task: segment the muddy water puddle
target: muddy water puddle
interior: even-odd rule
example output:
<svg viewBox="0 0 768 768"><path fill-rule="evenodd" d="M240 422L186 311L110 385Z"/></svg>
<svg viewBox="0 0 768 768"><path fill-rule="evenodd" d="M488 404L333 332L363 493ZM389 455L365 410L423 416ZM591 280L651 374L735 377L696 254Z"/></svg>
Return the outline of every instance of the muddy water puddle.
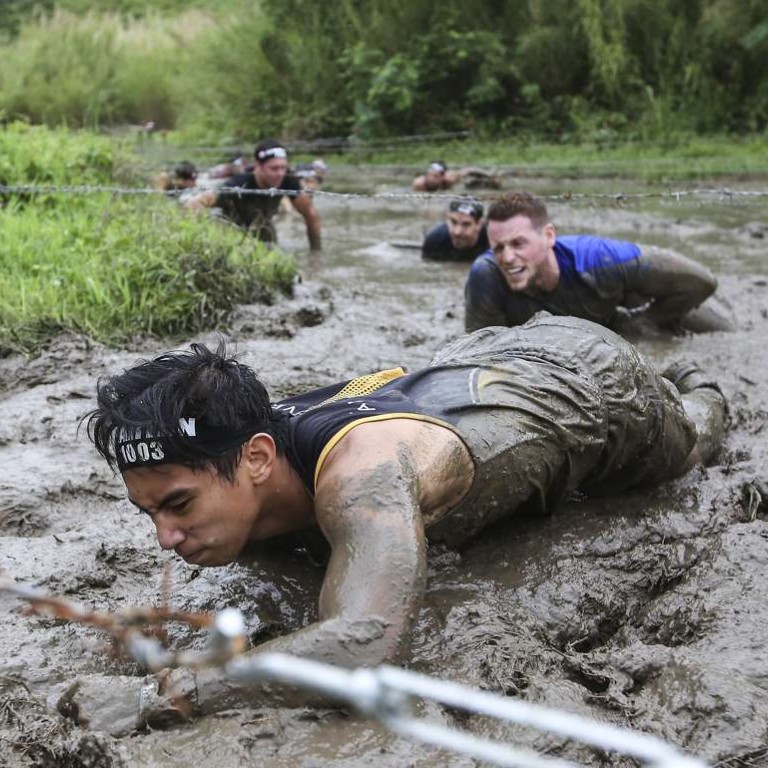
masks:
<svg viewBox="0 0 768 768"><path fill-rule="evenodd" d="M716 463L666 485L609 499L573 501L551 518L506 520L460 552L431 548L429 586L407 664L420 671L655 733L714 763L737 754L757 764L768 739L768 652L765 641L768 510L759 489L768 484L765 437L768 408L768 266L765 235L768 207L758 198L711 198L645 198L617 203L594 199L553 202L549 207L560 232L592 232L675 248L713 267L720 279L720 292L736 311L739 332L684 338L658 337L639 341L642 351L659 367L679 358L693 358L719 378L731 404L731 429ZM11 576L101 609L159 603L164 565L169 563L171 600L179 608L211 611L235 604L246 612L249 634L257 643L312 622L323 574L322 553L293 549L252 552L237 565L201 571L158 551L150 526L123 498L121 483L98 462L77 422L89 410L96 377L168 346L153 340L140 350L112 350L64 336L34 360L0 360L0 565ZM293 299L240 308L227 333L244 360L255 367L275 398L382 368L423 366L443 343L462 331L462 289L466 266L423 263L415 246L442 215L445 201L318 197L326 252L308 255L301 220L289 215L277 224L282 244L297 253L302 277ZM93 630L23 615L15 601L0 595L0 699L14 704L0 709L0 764L169 766L190 764L284 766L471 766L473 760L410 743L348 713L264 708L225 713L172 729L116 740L72 728L45 708L48 697L81 674L136 674L132 664L111 658L103 638ZM458 724L476 733L516 741L577 761L618 763L569 742L426 704L417 711L434 723ZM333 178L336 188L406 192L410 178L401 173L360 181L361 168ZM169 635L176 646L199 646L201 636L173 626ZM592 180L589 190L626 193L627 183ZM545 194L560 192L552 181L520 184Z"/></svg>

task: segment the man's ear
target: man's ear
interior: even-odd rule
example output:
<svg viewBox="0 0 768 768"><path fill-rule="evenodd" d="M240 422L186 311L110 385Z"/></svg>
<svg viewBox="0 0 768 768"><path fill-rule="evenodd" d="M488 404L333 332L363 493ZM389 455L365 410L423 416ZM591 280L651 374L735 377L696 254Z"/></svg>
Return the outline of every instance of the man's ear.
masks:
<svg viewBox="0 0 768 768"><path fill-rule="evenodd" d="M263 484L270 476L276 463L277 453L275 442L272 436L266 433L256 433L244 444L242 459L248 471L249 476L255 485Z"/></svg>
<svg viewBox="0 0 768 768"><path fill-rule="evenodd" d="M550 248L554 247L556 240L556 230L554 225L550 222L545 225L544 229L544 233L547 240L548 245Z"/></svg>

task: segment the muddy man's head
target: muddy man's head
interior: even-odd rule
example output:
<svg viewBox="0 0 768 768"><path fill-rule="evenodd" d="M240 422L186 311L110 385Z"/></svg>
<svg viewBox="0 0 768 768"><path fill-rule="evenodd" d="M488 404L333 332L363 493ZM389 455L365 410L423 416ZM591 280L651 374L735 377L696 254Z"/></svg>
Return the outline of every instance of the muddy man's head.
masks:
<svg viewBox="0 0 768 768"><path fill-rule="evenodd" d="M225 355L223 346L215 352L200 344L192 344L190 351L172 352L141 362L120 374L100 379L97 386L97 408L88 415L88 434L109 465L121 472L131 503L150 516L156 528L158 541L163 549L173 549L188 562L203 565L223 565L235 559L251 537L265 501L265 491L279 455L283 454L287 433L284 418L272 411L267 391L250 368Z"/></svg>
<svg viewBox="0 0 768 768"><path fill-rule="evenodd" d="M457 197L450 202L446 217L449 236L454 247L458 249L466 249L474 247L479 239L483 224L483 205L476 199L468 197Z"/></svg>
<svg viewBox="0 0 768 768"><path fill-rule="evenodd" d="M487 232L494 259L511 292L548 293L556 289L559 279L559 267L554 251L556 233L543 201L525 192L513 192L491 203L488 212Z"/></svg>

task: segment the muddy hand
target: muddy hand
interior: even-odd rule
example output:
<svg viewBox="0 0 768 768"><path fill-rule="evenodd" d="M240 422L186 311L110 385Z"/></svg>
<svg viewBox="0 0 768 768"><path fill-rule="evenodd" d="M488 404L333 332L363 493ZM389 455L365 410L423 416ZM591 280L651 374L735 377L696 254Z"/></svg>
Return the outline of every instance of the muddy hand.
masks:
<svg viewBox="0 0 768 768"><path fill-rule="evenodd" d="M106 732L113 736L124 736L147 727L162 728L190 720L192 708L190 698L194 693L193 679L181 669L169 674L140 678L134 677L93 675L81 678L71 685L59 698L56 707L60 713L88 730Z"/></svg>

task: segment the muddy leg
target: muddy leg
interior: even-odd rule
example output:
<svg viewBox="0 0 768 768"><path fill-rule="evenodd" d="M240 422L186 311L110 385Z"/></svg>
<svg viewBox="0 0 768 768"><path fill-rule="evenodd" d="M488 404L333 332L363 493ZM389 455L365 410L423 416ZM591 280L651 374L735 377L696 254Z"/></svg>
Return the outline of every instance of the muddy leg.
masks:
<svg viewBox="0 0 768 768"><path fill-rule="evenodd" d="M728 332L735 331L737 327L733 310L725 301L716 296L711 296L698 307L688 312L681 318L680 325L682 329L695 333L701 333L723 331Z"/></svg>
<svg viewBox="0 0 768 768"><path fill-rule="evenodd" d="M694 363L677 363L669 367L662 375L674 384L682 396L683 405L687 415L696 425L698 436L697 441L686 462L686 471L699 463L706 464L715 454L721 445L725 431L727 411L727 402L718 384L703 373Z"/></svg>

